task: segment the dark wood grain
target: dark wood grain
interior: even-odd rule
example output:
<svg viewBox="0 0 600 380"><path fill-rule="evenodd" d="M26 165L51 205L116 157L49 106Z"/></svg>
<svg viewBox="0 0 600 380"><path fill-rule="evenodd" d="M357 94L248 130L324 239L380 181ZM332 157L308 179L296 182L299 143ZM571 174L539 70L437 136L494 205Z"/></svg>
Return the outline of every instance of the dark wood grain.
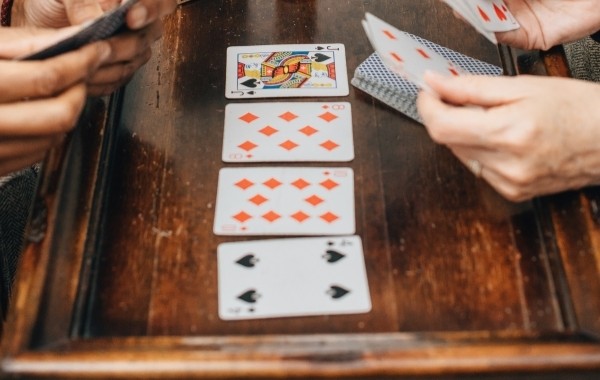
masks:
<svg viewBox="0 0 600 380"><path fill-rule="evenodd" d="M366 97L353 103L357 157L352 163L357 179L357 226L366 246L370 277L385 276L371 283L374 308L380 312L359 316L298 318L296 324L284 319L227 323L216 319L216 245L226 239L213 236L211 230L218 169L225 166L220 162L223 110L227 101L223 98L225 49L212 49L216 40L225 45L296 43L315 41L341 42L349 47L348 62L351 72L370 52L364 33L347 33L360 30L358 23L337 28L330 23L316 23L327 16L359 21L366 10L379 14L395 11L405 16L398 19L399 27L435 39L436 23L452 17L445 8L432 9L428 3L399 3L374 9L368 3L358 8L355 2L337 2L335 10L322 2L307 1L302 3L281 1L272 3L275 15L255 11L266 6L265 2L235 2L217 15L231 21L225 34L206 23L175 23L176 31L163 43L163 51L175 52L176 61L163 54L126 91L120 129L124 130L116 148L119 162L129 163L115 168L114 187L107 201L104 255L99 267L98 288L103 289L90 315L90 335L130 334L285 333L317 332L459 330L468 326L472 329L526 329L538 320L525 315L528 299L517 278L523 275L515 257L520 251L504 243L511 238L510 231L491 236L486 234L471 240L454 230L441 230L455 219L466 225L478 225L482 229L507 229L509 213L488 227L490 212L478 198L466 203L464 198L449 195L448 186L465 194L478 194L482 187L445 150L433 144L422 127ZM475 34L455 48L497 63L497 51ZM545 282L541 282L538 307L546 318L539 318L546 329L559 326ZM445 246L434 250L428 246L440 235L447 237ZM544 269L534 268L524 275L544 281ZM207 7L189 8L191 20L201 18ZM157 91L142 92L129 90L151 82ZM492 313L482 299L497 297L496 309ZM457 274L448 268L460 268L461 255L470 267ZM412 203L423 209L425 216L409 213ZM125 278L136 279L135 285L123 290L122 285ZM474 245L485 246L477 258L470 251ZM455 21L449 33L459 33L463 26ZM473 292L468 294L447 294L448 288ZM123 314L129 315L122 332L118 326ZM418 22L422 14L429 14L432 23ZM272 31L286 30L284 24L294 26L282 36ZM435 279L448 286L434 291ZM505 250L493 246L497 241L507 245ZM427 186L434 177L441 186ZM195 35L194 44L187 41L184 36ZM494 267L498 273L494 279L489 276ZM363 95L354 90L350 98ZM245 41L249 36L257 36L257 40ZM451 38L439 42L452 45ZM352 53L360 45L363 52ZM498 207L509 207L496 200ZM133 200L133 208L124 205Z"/></svg>
<svg viewBox="0 0 600 380"><path fill-rule="evenodd" d="M216 249L219 243L252 238L215 236L212 229L219 168L237 166L221 162L224 107L231 101L224 98L226 47L236 45L326 42L346 44L349 75L372 51L359 22L367 10L405 30L471 56L505 67L505 73L565 74L564 62L553 60L556 70L544 69L544 57L495 47L461 23L439 0L196 0L181 6L167 21L164 39L154 46L154 57L108 105L106 100L91 101L82 123L69 142L47 162L27 245L3 338L2 373L12 377L95 378L377 378L594 378L600 370L600 307L599 252L600 197L595 189L561 194L519 204L509 203L461 165L446 148L434 144L422 126L353 87L343 100L352 103L356 158L351 163L332 164L354 168L356 228L363 241L373 310L365 314L222 322L217 315Z"/></svg>

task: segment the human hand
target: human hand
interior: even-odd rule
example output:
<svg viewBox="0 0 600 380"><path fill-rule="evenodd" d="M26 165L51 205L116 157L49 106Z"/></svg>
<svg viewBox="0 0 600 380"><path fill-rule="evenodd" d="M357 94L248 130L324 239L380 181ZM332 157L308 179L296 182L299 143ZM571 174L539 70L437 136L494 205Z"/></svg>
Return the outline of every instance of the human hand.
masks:
<svg viewBox="0 0 600 380"><path fill-rule="evenodd" d="M592 34L600 29L600 13L597 8L598 0L572 0L568 1L550 0L506 0L506 4L521 26L518 30L502 33L497 33L497 38L500 43L531 50L536 49L546 50L558 44L574 41Z"/></svg>
<svg viewBox="0 0 600 380"><path fill-rule="evenodd" d="M110 45L105 42L98 42L77 50L51 59L39 61L17 61L0 59L0 176L40 161L48 149L60 142L64 136L76 123L86 98L85 80L110 56ZM38 50L57 37L62 31L23 30L19 28L5 28L0 31L0 58L10 58L28 54Z"/></svg>
<svg viewBox="0 0 600 380"><path fill-rule="evenodd" d="M577 40L600 30L600 12L597 11L598 1L594 0L504 0L510 11L522 27L513 31L495 34L499 43L510 45L514 47L531 50L536 49L546 50L556 45Z"/></svg>
<svg viewBox="0 0 600 380"><path fill-rule="evenodd" d="M102 13L118 6L122 0L14 0L11 20L14 26L32 26L50 28L60 28L68 26L81 24L99 17ZM176 6L176 0L139 0L128 13L126 20L129 28L133 30L141 29L173 12Z"/></svg>
<svg viewBox="0 0 600 380"><path fill-rule="evenodd" d="M162 17L172 12L176 6L176 0L140 0L129 11L126 17L126 21L130 31L122 33L108 40L112 47L112 55L89 82L88 94L96 96L109 94L130 80L135 71L145 64L151 56L151 44L162 36ZM98 17L104 12L117 6L121 0L15 0L12 17L14 25L24 25L54 28L80 24Z"/></svg>
<svg viewBox="0 0 600 380"><path fill-rule="evenodd" d="M426 82L436 94L421 92L418 99L418 108L428 132L436 142L448 146L463 163L473 169L494 188L508 199L515 201L525 200L537 196L600 183L600 111L596 108L600 97L600 85L571 79L523 76L513 77L494 77L472 76L450 78L427 72Z"/></svg>

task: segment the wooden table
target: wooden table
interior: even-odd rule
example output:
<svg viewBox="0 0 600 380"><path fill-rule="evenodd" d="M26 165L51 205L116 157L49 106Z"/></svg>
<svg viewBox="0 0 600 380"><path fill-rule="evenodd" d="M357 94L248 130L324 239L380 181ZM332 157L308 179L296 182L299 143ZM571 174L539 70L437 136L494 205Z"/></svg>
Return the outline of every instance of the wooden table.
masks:
<svg viewBox="0 0 600 380"><path fill-rule="evenodd" d="M395 23L398 27L474 57L515 70L507 49L498 50L455 18L439 1L385 0L201 0L182 5L168 21L164 38L156 47L154 58L124 91L111 98L90 101L80 126L65 146L54 151L46 163L11 309L4 327L2 369L5 376L69 378L160 378L389 377L574 378L598 378L600 367L600 191L596 189L567 193L520 204L508 203L483 182L474 178L444 147L433 144L423 127L353 87L346 100L352 102L356 158L350 165L355 171L357 234L363 238L373 309L369 314L225 322L217 317L216 247L220 242L244 240L213 235L212 227L218 170L229 165L220 160L224 112L225 52L227 46L284 43L341 42L347 47L349 75L372 51L359 23L366 10ZM526 67L539 67L529 56Z"/></svg>

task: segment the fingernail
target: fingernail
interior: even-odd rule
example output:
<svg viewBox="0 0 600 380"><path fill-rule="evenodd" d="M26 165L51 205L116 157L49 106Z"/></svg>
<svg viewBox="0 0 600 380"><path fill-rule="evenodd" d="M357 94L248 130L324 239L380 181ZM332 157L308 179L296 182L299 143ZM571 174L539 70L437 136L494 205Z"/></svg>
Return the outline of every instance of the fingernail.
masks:
<svg viewBox="0 0 600 380"><path fill-rule="evenodd" d="M136 4L129 12L130 22L131 20L130 27L133 29L138 29L144 27L146 23L148 12L145 6L141 4Z"/></svg>

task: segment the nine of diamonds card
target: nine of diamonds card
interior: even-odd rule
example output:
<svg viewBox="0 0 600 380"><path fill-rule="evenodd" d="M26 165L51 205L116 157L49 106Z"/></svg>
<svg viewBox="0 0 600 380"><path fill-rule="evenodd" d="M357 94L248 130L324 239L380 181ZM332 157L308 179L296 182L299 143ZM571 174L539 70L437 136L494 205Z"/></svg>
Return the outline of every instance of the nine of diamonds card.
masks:
<svg viewBox="0 0 600 380"><path fill-rule="evenodd" d="M321 96L347 96L349 92L344 44L302 44L300 45L265 45L259 46L231 47L227 49L226 88L225 94L227 98L237 99L249 98L292 97Z"/></svg>
<svg viewBox="0 0 600 380"><path fill-rule="evenodd" d="M222 156L223 162L338 162L351 161L354 157L351 106L348 102L332 103L310 102L285 102L281 103L237 103L227 105L225 112L225 125Z"/></svg>
<svg viewBox="0 0 600 380"><path fill-rule="evenodd" d="M220 170L213 232L218 235L346 235L355 233L355 219L353 171L349 168L299 167L245 167L241 168L225 168Z"/></svg>

